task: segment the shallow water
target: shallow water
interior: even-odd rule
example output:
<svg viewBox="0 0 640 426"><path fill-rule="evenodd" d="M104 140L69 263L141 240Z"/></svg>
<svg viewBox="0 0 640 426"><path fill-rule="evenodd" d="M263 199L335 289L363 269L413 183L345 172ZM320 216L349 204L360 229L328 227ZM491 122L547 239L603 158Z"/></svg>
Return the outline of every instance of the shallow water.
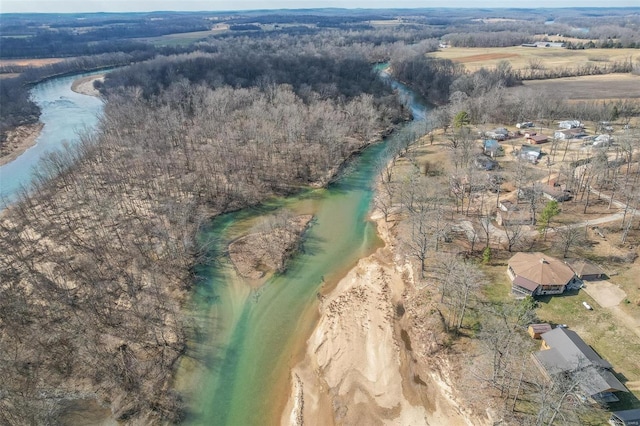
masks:
<svg viewBox="0 0 640 426"><path fill-rule="evenodd" d="M326 189L311 191L289 199L275 201L259 211L244 211L219 218L212 224L208 234L219 239L218 250L223 251L229 242L245 232L256 218L268 211L279 208L287 208L299 214L314 214L314 223L307 232L302 252L295 256L285 274L272 277L259 290L253 290L235 271L223 255L214 266L201 266L200 273L203 278L196 301L198 307L200 328L206 329L196 349L203 365L185 368L183 374L192 375L190 382L193 414L187 423L201 425L252 425L277 424L289 394L289 369L297 362L306 341L317 321L318 295L325 286L334 285L360 259L373 253L381 244L373 224L367 219L373 195L372 186L376 176L376 164L388 154L385 141L370 147L350 163L338 181ZM424 118L424 108L417 104L411 93L405 92L403 97L409 101L415 117ZM407 137L420 124L414 121L393 134L391 138ZM394 82L401 91L406 89Z"/></svg>

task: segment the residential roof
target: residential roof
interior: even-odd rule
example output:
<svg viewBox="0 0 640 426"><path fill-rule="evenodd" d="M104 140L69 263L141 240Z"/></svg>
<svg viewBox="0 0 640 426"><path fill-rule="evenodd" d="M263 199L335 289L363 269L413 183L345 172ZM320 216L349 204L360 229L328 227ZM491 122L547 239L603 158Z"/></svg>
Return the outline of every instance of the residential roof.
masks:
<svg viewBox="0 0 640 426"><path fill-rule="evenodd" d="M557 187L554 187L550 185L541 185L540 187L543 193L557 201L565 201L571 198L570 194L563 190Z"/></svg>
<svg viewBox="0 0 640 426"><path fill-rule="evenodd" d="M554 133L555 135L562 134L573 137L581 135L586 135L586 134L582 128L569 128L571 129L560 130L556 130Z"/></svg>
<svg viewBox="0 0 640 426"><path fill-rule="evenodd" d="M578 380L580 388L584 393L590 396L605 392L611 392L620 391L627 392L627 390L624 386L609 370L598 368L594 366L589 366L589 367L573 372L574 378Z"/></svg>
<svg viewBox="0 0 640 426"><path fill-rule="evenodd" d="M573 259L565 261L571 268L579 278L580 277L592 275L602 275L606 273L597 265L585 259Z"/></svg>
<svg viewBox="0 0 640 426"><path fill-rule="evenodd" d="M556 328L548 332L544 333L540 336L550 349L540 351L533 354L540 364L550 375L554 375L565 372L571 372L574 378L578 380L580 388L589 396L603 392L618 391L628 391L609 369L613 368L610 363L603 359L573 331L565 328Z"/></svg>
<svg viewBox="0 0 640 426"><path fill-rule="evenodd" d="M535 142L543 142L548 140L548 137L545 135L539 134L541 135L534 134L527 137L527 140L531 140Z"/></svg>
<svg viewBox="0 0 640 426"><path fill-rule="evenodd" d="M484 148L487 149L499 149L500 147L500 145L498 141L494 139L488 139L484 141Z"/></svg>
<svg viewBox="0 0 640 426"><path fill-rule="evenodd" d="M538 288L539 284L537 283L520 276L516 276L512 283L513 284L526 289L532 292L536 290Z"/></svg>
<svg viewBox="0 0 640 426"><path fill-rule="evenodd" d="M523 145L521 148L522 151L532 151L538 153L540 153L542 148L540 147L533 146L529 145Z"/></svg>
<svg viewBox="0 0 640 426"><path fill-rule="evenodd" d="M640 409L632 409L628 410L618 411L612 413L612 417L616 418L628 425L640 425ZM631 422L637 422L635 423L629 423Z"/></svg>
<svg viewBox="0 0 640 426"><path fill-rule="evenodd" d="M589 363L605 368L612 368L611 364L602 358L574 331L563 328L556 328L542 335L542 338L549 347L556 349L561 352L566 361L573 365Z"/></svg>
<svg viewBox="0 0 640 426"><path fill-rule="evenodd" d="M527 253L520 252L513 256L508 262L516 276L516 278L521 277L527 280L540 285L566 285L574 276L574 272L565 264L561 261L552 257L539 252Z"/></svg>

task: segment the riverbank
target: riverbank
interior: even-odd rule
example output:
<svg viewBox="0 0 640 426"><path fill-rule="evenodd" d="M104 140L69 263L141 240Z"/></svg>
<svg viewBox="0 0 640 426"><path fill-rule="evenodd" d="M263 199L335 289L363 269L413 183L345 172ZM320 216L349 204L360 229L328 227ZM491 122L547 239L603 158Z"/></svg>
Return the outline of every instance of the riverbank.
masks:
<svg viewBox="0 0 640 426"><path fill-rule="evenodd" d="M14 160L35 144L41 132L44 124L39 122L34 124L20 126L7 132L7 138L0 148L0 166L4 165Z"/></svg>
<svg viewBox="0 0 640 426"><path fill-rule="evenodd" d="M437 356L437 348L424 348L412 347L412 329L417 315L410 300L416 296L411 267L397 255L394 224L385 222L381 215L376 215L378 230L386 245L370 256L361 260L329 293L321 297L319 322L307 343L304 359L291 370L291 391L288 403L281 419L281 424L427 424L472 425L482 424L482 419L472 418L458 403L449 380L450 368L445 358ZM426 331L437 335L439 326ZM437 347L440 335L430 340ZM433 355L425 358L424 353Z"/></svg>
<svg viewBox="0 0 640 426"><path fill-rule="evenodd" d="M44 126L40 121L39 123L19 126L17 128L7 131L7 138L0 148L0 167L14 160L35 144ZM79 78L74 81L71 86L71 90L77 93L90 96L99 97L101 93L93 87L94 81L103 81L105 74L98 74Z"/></svg>
<svg viewBox="0 0 640 426"><path fill-rule="evenodd" d="M91 96L99 97L100 93L94 86L95 81L103 82L106 74L98 74L79 78L74 81L71 86L71 90L77 93L86 95Z"/></svg>

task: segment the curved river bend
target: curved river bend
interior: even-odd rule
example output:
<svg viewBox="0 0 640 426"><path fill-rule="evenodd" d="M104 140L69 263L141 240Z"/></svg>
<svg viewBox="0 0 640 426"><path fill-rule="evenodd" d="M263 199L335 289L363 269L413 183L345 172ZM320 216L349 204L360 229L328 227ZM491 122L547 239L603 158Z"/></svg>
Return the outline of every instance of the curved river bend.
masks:
<svg viewBox="0 0 640 426"><path fill-rule="evenodd" d="M94 129L97 124L103 109L103 102L99 98L76 93L71 90L71 86L74 80L83 76L99 74L94 72L51 79L38 84L31 90L31 96L34 101L41 109L42 113L40 119L44 126L35 144L14 160L0 167L0 203L4 204L13 200L22 185L28 185L31 179L31 174L41 158L48 152L59 148L66 142L73 144L78 138L78 132Z"/></svg>
<svg viewBox="0 0 640 426"><path fill-rule="evenodd" d="M289 394L289 371L303 351L305 342L317 322L318 296L325 286L332 287L361 258L368 256L381 244L373 224L367 220L372 198L377 164L389 156L386 146L396 138L406 139L414 134L425 114L425 109L408 88L392 80L382 70L381 77L389 80L418 120L406 124L383 142L371 146L349 164L338 180L326 189L310 190L295 197L275 200L258 209L249 209L215 218L203 237L213 236L218 243L214 251L224 252L230 241L245 233L262 215L286 208L298 214L314 214L314 222L306 234L303 249L290 263L286 273L272 277L256 290L238 276L226 256L220 256L210 265L199 265L200 280L193 301L193 321L198 331L198 342L192 342L191 357L184 357L177 378L176 386L188 395L192 414L186 423L198 425L252 425L277 424ZM15 160L0 168L0 200L10 203L22 185L28 185L32 171L42 156L66 142L73 143L79 131L92 130L97 124L104 105L100 99L70 91L72 81L88 73L49 80L32 88L32 97L42 110L43 130L35 145Z"/></svg>

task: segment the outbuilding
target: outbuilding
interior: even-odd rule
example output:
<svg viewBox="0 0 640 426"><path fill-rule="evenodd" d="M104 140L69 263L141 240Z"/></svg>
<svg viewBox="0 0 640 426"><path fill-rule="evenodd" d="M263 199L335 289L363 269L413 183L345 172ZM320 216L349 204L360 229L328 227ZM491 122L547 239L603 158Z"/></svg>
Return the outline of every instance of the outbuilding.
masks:
<svg viewBox="0 0 640 426"><path fill-rule="evenodd" d="M542 323L540 324L530 324L528 328L528 334L534 339L541 339L542 334L552 330L552 328L550 324L546 323Z"/></svg>

